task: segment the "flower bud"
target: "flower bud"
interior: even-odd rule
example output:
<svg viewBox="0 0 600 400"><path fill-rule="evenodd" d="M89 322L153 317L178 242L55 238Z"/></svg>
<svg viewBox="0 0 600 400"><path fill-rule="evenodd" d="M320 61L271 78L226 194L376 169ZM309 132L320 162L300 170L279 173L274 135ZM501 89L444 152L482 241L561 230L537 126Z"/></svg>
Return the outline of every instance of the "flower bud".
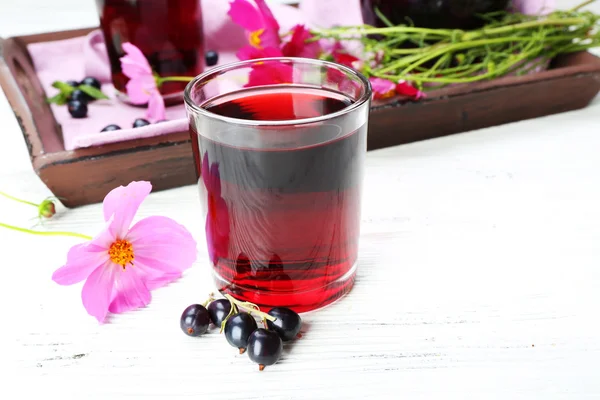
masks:
<svg viewBox="0 0 600 400"><path fill-rule="evenodd" d="M52 201L47 199L42 202L39 206L38 210L40 218L41 217L48 218L48 219L55 215L56 212L55 205Z"/></svg>

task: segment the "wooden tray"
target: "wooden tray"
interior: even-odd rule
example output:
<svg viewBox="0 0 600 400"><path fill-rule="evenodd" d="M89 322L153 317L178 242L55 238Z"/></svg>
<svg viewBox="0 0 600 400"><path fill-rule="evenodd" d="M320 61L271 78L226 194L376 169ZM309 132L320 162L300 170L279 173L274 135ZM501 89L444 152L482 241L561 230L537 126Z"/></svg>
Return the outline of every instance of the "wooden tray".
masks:
<svg viewBox="0 0 600 400"><path fill-rule="evenodd" d="M107 192L119 185L125 185L134 180L151 180L155 191L196 183L189 132L180 132L147 139L139 139L71 151L64 150L61 130L44 98L44 92L35 72L26 46L30 43L58 40L86 35L91 29L76 30L0 39L0 82L19 123L28 148L33 168L54 195L63 198L64 206L73 207L102 201ZM426 100L415 103L394 103L372 107L368 139L369 150L392 146L582 108L588 105L600 90L600 59L588 53L584 52L557 57L548 71L523 77L508 77L461 87L456 87L430 92Z"/></svg>

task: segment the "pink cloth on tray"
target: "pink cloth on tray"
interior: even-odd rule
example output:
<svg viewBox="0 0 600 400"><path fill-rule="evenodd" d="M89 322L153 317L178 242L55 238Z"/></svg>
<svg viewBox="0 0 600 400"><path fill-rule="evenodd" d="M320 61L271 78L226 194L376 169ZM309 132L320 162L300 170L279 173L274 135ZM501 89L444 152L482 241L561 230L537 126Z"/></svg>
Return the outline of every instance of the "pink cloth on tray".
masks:
<svg viewBox="0 0 600 400"><path fill-rule="evenodd" d="M114 89L110 81L110 68L101 31L97 30L84 37L80 37L66 40L29 44L28 49L32 58L35 69L48 97L53 96L58 91L50 85L57 80L80 80L89 75L99 78L102 83L102 90L112 99L92 102L88 105L88 118L75 119L70 116L65 106L50 105L55 117L62 128L65 149L68 150L134 139L149 137L180 131L187 129L187 121L183 104L167 107L166 112L167 121L139 128L131 128L133 121L137 118L144 118L146 108L127 105L116 99L114 95ZM203 0L203 19L206 44L206 49L213 49L219 52L219 65L236 61L235 52L247 42L243 30L231 21L227 14L229 7L229 1ZM307 17L298 9L287 5L273 4L271 8L283 31L291 29L296 23L307 23ZM110 132L99 132L108 124L117 124L124 129Z"/></svg>

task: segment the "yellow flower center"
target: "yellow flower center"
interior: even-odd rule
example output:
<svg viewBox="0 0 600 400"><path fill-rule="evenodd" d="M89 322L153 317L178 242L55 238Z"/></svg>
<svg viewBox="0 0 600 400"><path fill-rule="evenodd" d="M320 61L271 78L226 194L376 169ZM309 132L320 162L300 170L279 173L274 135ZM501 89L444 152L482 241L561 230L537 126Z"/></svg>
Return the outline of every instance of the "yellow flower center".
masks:
<svg viewBox="0 0 600 400"><path fill-rule="evenodd" d="M260 37L264 31L264 29L260 29L250 33L249 40L250 44L254 47L262 50L261 41Z"/></svg>
<svg viewBox="0 0 600 400"><path fill-rule="evenodd" d="M110 247L108 252L111 260L115 263L122 266L123 270L125 270L125 265L129 264L133 265L134 254L132 245L129 241L125 240L117 239Z"/></svg>

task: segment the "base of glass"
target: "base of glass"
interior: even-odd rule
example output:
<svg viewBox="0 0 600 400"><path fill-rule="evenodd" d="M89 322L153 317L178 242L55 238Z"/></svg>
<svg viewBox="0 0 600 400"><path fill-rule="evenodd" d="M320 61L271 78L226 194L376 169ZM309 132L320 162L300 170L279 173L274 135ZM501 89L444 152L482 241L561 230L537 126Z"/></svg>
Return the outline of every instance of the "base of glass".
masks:
<svg viewBox="0 0 600 400"><path fill-rule="evenodd" d="M287 307L292 309L297 312L306 312L316 310L332 303L341 298L351 291L355 281L357 266L356 262L349 271L338 279L322 287L309 290L285 292L263 291L239 286L225 279L213 270L213 277L219 291L223 294L229 294L238 300L251 302L259 306L263 311L267 311L274 307Z"/></svg>

